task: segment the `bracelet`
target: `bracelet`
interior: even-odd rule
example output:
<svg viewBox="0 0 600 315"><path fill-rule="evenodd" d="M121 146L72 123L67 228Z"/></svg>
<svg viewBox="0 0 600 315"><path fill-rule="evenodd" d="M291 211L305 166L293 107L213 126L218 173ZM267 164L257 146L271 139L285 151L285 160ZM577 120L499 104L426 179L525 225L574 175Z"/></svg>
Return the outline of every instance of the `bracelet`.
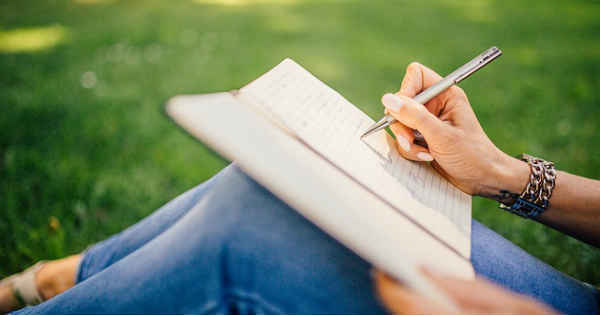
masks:
<svg viewBox="0 0 600 315"><path fill-rule="evenodd" d="M549 206L549 199L551 198L554 187L557 174L553 163L542 159L525 154L522 154L518 157L529 164L530 170L530 174L529 181L524 190L514 203L510 205L500 203L499 207L510 212L525 218L535 218L545 211Z"/></svg>

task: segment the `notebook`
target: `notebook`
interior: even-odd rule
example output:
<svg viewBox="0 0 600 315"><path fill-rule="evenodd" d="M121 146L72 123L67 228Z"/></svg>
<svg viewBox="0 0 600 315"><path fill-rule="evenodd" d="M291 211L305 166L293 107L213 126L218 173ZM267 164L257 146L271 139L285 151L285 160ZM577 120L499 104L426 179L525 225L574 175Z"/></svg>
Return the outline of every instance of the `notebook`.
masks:
<svg viewBox="0 0 600 315"><path fill-rule="evenodd" d="M375 121L291 59L285 60L239 90L207 94L175 96L167 102L166 112L178 125L226 158L236 163L249 175L317 226L375 266L414 286L424 285L417 267L424 266L458 277L467 279L475 277L470 259L471 197L457 189L435 172L428 163L404 160L396 151L393 137L383 131L361 140L359 135Z"/></svg>

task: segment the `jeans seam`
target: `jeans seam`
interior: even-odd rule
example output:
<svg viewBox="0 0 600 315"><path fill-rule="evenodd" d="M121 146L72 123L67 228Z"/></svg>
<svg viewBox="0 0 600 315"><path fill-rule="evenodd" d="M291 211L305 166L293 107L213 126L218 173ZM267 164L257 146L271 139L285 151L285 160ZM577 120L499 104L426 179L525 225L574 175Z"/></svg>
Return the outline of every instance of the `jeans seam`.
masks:
<svg viewBox="0 0 600 315"><path fill-rule="evenodd" d="M225 301L236 302L236 301L243 302L249 302L255 306L260 306L263 310L264 313L271 314L286 314L281 309L269 303L263 298L259 294L253 293L247 293L237 290L231 290L225 294Z"/></svg>
<svg viewBox="0 0 600 315"><path fill-rule="evenodd" d="M220 312L216 311L223 307L223 304L221 303L214 303L211 305L205 306L205 307L198 311L194 311L194 313L201 314L216 314Z"/></svg>
<svg viewBox="0 0 600 315"><path fill-rule="evenodd" d="M75 284L82 282L85 276L85 271L86 269L89 264L89 259L88 250L86 249L82 255L82 259L79 263L76 278Z"/></svg>

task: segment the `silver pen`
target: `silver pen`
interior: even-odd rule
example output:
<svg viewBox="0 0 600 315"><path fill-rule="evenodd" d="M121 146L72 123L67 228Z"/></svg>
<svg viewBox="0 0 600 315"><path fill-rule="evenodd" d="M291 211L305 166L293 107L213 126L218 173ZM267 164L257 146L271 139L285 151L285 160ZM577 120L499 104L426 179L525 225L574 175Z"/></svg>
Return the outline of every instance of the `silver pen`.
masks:
<svg viewBox="0 0 600 315"><path fill-rule="evenodd" d="M495 46L488 49L438 82L425 90L413 98L413 100L423 105L433 98L449 88L453 85L457 84L498 57L503 53ZM361 139L378 131L384 129L397 120L390 115L385 115L382 119L372 125L361 137ZM417 138L421 137L417 130L415 132Z"/></svg>

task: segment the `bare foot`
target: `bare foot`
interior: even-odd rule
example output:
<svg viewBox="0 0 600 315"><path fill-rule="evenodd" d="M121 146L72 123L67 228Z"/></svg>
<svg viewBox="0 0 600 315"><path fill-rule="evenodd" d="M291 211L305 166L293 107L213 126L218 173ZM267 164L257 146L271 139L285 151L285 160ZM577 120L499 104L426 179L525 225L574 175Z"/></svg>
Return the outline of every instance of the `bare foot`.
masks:
<svg viewBox="0 0 600 315"><path fill-rule="evenodd" d="M81 260L81 255L79 254L60 259L46 262L35 274L35 284L38 291L43 300L49 299L61 293L74 286L76 274ZM6 313L16 309L22 306L14 295L12 287L8 286L0 286L0 313Z"/></svg>

